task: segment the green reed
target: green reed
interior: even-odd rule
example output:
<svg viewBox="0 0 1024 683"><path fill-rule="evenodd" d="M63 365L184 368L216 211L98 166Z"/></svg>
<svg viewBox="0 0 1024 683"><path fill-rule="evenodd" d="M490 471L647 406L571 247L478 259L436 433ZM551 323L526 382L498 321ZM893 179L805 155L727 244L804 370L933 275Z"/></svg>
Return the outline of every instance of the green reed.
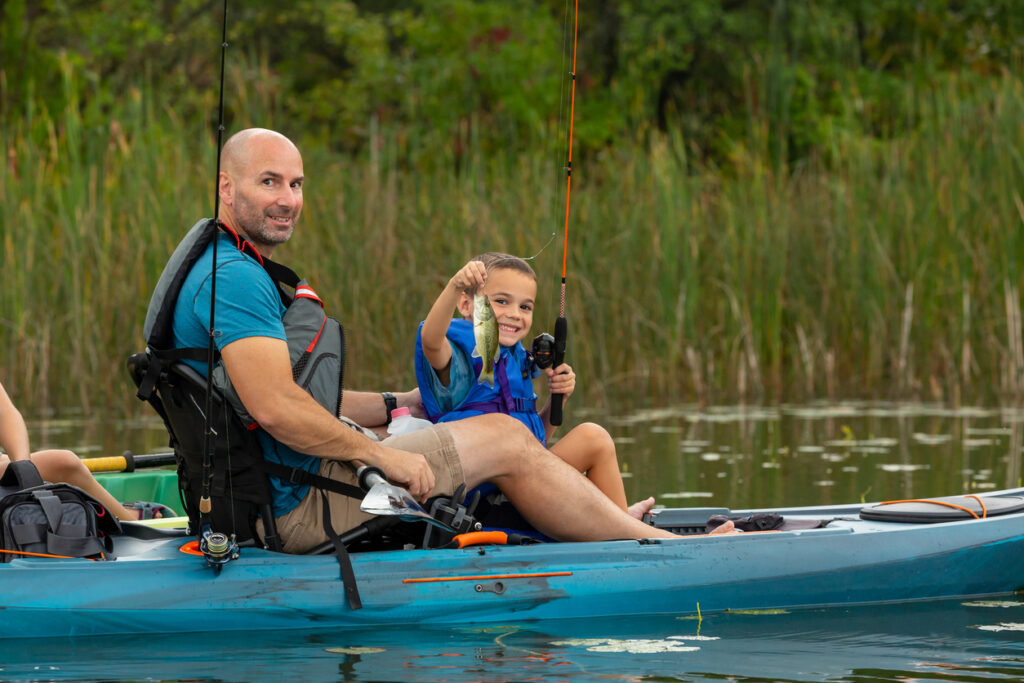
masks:
<svg viewBox="0 0 1024 683"><path fill-rule="evenodd" d="M831 396L904 397L958 401L1018 398L1024 391L1020 304L1024 209L1024 89L1008 76L977 85L954 78L937 91L905 93L916 118L908 133L886 139L839 125L824 147L797 163L777 158L777 139L765 120L752 112L744 138L733 141L729 167L719 168L695 158L681 135L650 134L583 154L575 166L568 260L569 359L582 377L576 405L628 395L634 400L769 401ZM141 327L150 291L175 242L197 218L211 213L215 140L206 121L182 121L151 92L130 92L102 127L86 125L82 102L63 112L34 111L0 134L5 154L0 189L6 215L0 240L4 263L0 303L0 379L25 409L139 410L123 366L128 354L142 349ZM278 251L278 258L307 276L346 325L349 345L348 386L367 389L405 387L413 384L411 349L417 323L449 276L474 253L499 249L532 256L557 232L557 238L535 260L541 284L533 333L550 328L557 313L565 175L551 146L532 154L483 150L475 134L483 122L470 120L432 155L412 131L371 124L368 151L359 157L333 152L324 132L291 132L306 154L306 205L296 240ZM273 105L238 92L231 128L276 124Z"/></svg>

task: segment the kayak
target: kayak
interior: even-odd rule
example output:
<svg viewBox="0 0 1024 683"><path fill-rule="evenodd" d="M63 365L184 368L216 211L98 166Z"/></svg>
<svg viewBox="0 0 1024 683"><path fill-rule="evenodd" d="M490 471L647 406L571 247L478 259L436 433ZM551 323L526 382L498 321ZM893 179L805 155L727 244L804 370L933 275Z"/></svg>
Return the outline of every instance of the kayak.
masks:
<svg viewBox="0 0 1024 683"><path fill-rule="evenodd" d="M361 629L378 626L508 623L514 621L604 618L639 615L688 615L725 610L780 609L990 596L1024 588L1024 488L967 496L919 515L921 504L899 503L891 516L879 505L847 505L735 511L724 508L657 509L650 523L691 535L676 539L468 546L448 549L377 550L350 554L363 608L349 608L335 555L287 555L253 547L242 548L238 557L214 572L202 556L189 552L190 537L182 519L150 523L123 523L123 533L114 540L114 561L24 557L0 565L0 638L302 629ZM748 519L771 513L785 520L779 529L717 536L700 535L708 518L718 515ZM137 472L134 478L165 478L174 474Z"/></svg>

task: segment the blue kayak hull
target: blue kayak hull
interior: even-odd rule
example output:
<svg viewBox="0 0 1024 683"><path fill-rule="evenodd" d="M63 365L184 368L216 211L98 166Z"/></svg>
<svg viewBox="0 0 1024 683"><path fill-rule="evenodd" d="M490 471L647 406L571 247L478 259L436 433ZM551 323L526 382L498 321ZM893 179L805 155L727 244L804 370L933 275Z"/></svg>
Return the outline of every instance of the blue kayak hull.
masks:
<svg viewBox="0 0 1024 683"><path fill-rule="evenodd" d="M782 510L787 519L839 517L826 528L652 541L619 541L370 552L352 555L363 608L349 609L334 556L288 556L248 547L240 556L215 574L202 558L179 551L187 537L118 539L116 562L20 558L0 566L0 638L250 630L363 628L378 625L511 623L533 620L600 618L628 615L685 614L723 610L809 607L993 595L1024 589L1024 513L925 525L858 520L855 506Z"/></svg>

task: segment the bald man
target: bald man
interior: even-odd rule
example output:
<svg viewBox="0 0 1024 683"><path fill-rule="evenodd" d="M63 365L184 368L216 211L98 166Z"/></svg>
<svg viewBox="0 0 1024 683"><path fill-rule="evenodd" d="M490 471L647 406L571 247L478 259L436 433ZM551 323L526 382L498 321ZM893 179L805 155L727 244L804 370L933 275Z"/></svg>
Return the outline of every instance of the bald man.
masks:
<svg viewBox="0 0 1024 683"><path fill-rule="evenodd" d="M573 540L668 537L673 535L645 524L618 508L582 475L545 449L519 421L501 414L484 415L377 441L351 425L376 426L387 422L387 407L380 393L345 391L340 416L333 415L294 382L282 320L285 309L271 279L252 253L239 249L234 239L222 234L218 252L216 300L217 345L225 368L244 406L261 427L256 431L267 459L354 484L352 472L343 462L356 459L382 469L389 479L420 499L451 493L464 482L470 489L486 481L496 483L532 525L554 539ZM223 147L219 182L220 220L264 258L272 257L275 247L291 238L302 210L304 173L300 151L280 133L264 129L247 129L231 137ZM302 553L327 541L322 521L322 498L316 490L271 477L274 512L285 551ZM174 343L177 348L205 347L208 339L212 246L192 269L181 290L174 313ZM366 520L357 500L329 493L332 524L339 534ZM397 402L422 415L417 391L395 393Z"/></svg>

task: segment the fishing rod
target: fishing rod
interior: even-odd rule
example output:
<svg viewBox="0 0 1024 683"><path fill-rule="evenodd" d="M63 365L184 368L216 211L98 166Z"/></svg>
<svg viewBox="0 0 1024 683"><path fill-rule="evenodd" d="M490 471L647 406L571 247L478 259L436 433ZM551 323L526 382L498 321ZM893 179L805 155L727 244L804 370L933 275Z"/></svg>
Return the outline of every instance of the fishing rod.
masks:
<svg viewBox="0 0 1024 683"><path fill-rule="evenodd" d="M215 360L217 355L215 341L216 334L215 321L217 264L219 238L215 233L212 242L212 254L210 308L207 355L207 383L205 397L204 426L204 442L200 498L199 503L200 522L199 545L208 564L216 570L238 553L234 538L212 530L210 515L212 509L211 492L213 474L214 440L214 431L212 427L213 401L212 385ZM215 230L219 230L219 178L221 170L221 152L224 127L224 90L227 41L227 0L223 0L222 32L216 156L216 166L213 219Z"/></svg>
<svg viewBox="0 0 1024 683"><path fill-rule="evenodd" d="M572 66L570 71L571 83L568 146L566 169L566 193L562 267L561 273L559 315L555 323L553 364L556 368L563 363L567 344L568 324L565 316L566 294L567 255L568 245L572 172L573 126L575 95L578 24L578 0L574 0L574 12ZM562 425L562 394L551 394L549 420L552 426Z"/></svg>

